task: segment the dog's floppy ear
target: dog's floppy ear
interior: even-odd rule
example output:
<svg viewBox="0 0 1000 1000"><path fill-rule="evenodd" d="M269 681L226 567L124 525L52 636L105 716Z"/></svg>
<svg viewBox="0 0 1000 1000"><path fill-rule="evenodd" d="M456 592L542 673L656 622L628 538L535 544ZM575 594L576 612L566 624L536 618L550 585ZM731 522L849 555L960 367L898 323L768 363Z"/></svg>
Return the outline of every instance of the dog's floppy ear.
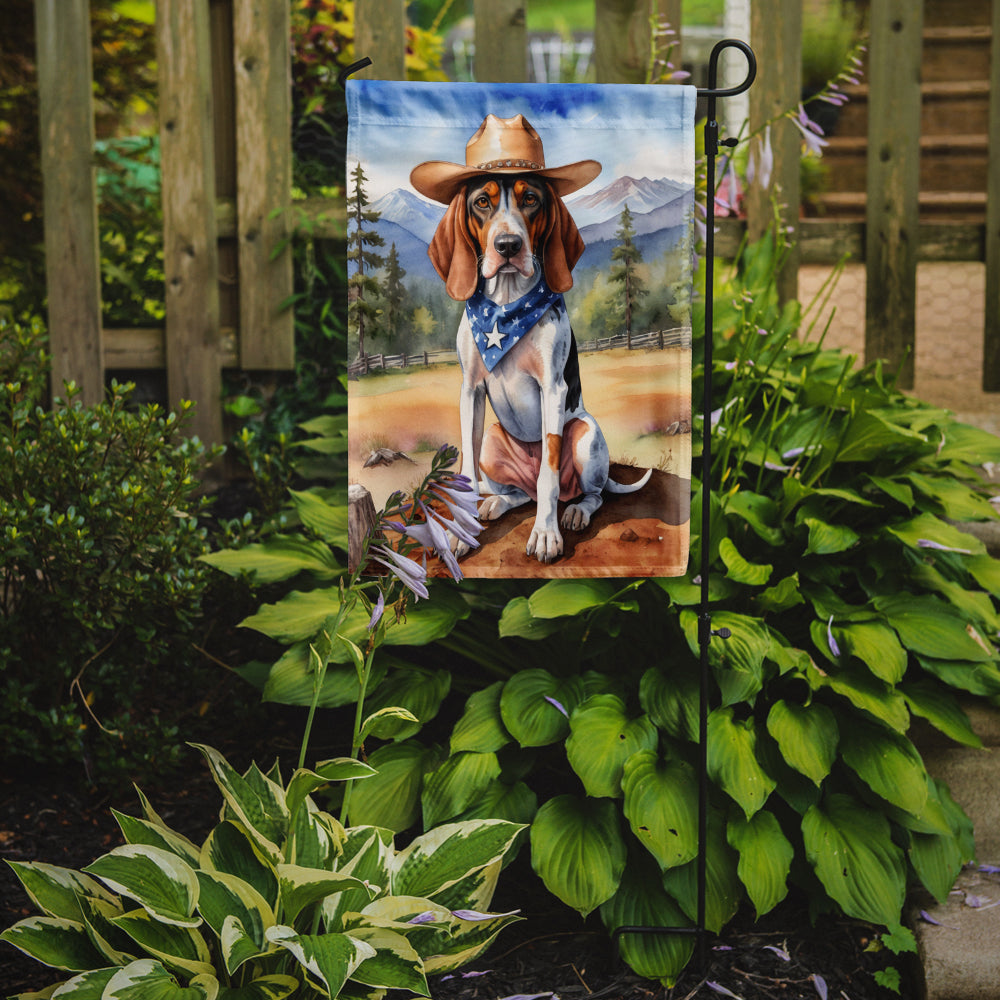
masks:
<svg viewBox="0 0 1000 1000"><path fill-rule="evenodd" d="M475 292L478 276L477 264L478 256L465 222L466 207L464 190L454 196L437 228L428 248L428 254L438 274L445 282L449 296L460 301L468 299Z"/></svg>
<svg viewBox="0 0 1000 1000"><path fill-rule="evenodd" d="M543 262L546 282L553 291L561 293L569 290L573 285L572 270L584 251L585 245L577 227L562 199L553 194L551 198L543 255Z"/></svg>

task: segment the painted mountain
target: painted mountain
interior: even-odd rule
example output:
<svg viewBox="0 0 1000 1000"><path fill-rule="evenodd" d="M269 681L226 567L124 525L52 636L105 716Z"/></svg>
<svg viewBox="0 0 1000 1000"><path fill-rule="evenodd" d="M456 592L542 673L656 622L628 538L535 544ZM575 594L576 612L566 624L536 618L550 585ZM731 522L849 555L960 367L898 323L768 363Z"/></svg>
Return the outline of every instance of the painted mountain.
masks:
<svg viewBox="0 0 1000 1000"><path fill-rule="evenodd" d="M674 246L683 234L686 217L693 205L693 190L690 186L665 178L654 180L623 176L592 195L566 200L587 248L576 270L602 269L609 266L622 210L626 204L632 212L637 244L648 262ZM395 243L401 265L411 277L436 277L426 250L445 211L445 206L428 201L405 189L396 189L371 204L367 209L381 214L374 228L385 241L384 253Z"/></svg>

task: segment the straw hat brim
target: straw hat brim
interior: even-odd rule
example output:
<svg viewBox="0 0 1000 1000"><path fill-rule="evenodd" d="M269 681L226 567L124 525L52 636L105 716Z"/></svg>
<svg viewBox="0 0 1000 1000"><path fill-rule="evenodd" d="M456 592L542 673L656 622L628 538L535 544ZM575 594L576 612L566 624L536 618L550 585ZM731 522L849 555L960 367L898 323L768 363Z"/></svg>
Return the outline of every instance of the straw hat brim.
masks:
<svg viewBox="0 0 1000 1000"><path fill-rule="evenodd" d="M576 191L587 185L599 175L602 169L601 164L594 160L583 160L560 167L534 169L526 166L495 167L490 169L475 167L444 161L425 161L413 169L410 176L411 185L419 192L430 199L448 205L465 183L473 177L491 175L511 175L528 173L546 178L558 196L563 197Z"/></svg>

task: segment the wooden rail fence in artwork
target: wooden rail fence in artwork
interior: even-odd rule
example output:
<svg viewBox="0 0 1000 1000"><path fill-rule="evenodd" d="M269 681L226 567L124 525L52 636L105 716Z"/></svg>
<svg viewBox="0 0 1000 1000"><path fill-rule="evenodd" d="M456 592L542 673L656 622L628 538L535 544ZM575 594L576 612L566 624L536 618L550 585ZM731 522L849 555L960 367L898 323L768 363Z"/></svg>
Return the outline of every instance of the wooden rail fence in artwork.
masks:
<svg viewBox="0 0 1000 1000"><path fill-rule="evenodd" d="M292 206L289 0L157 0L157 26L166 285L165 328L121 331L102 328L93 154L94 135L87 0L35 0L53 386L74 379L88 403L101 398L108 369L166 369L169 404L188 397L198 404L194 431L207 442L223 440L221 370L280 371L294 366L293 317L284 304L292 292L291 238L296 215L317 220L310 227L313 236L343 238L346 213L344 199ZM836 262L847 251L867 269L866 357L884 357L895 367L914 345L917 261L930 259L984 261L987 275L983 362L983 388L1000 392L1000 169L1000 0L969 0L989 13L992 35L988 122L988 171L984 219L960 222L929 221L919 216L922 88L919 65L925 10L935 11L945 0L870 0L866 213L864 220L801 220L785 208L783 221L799 237L780 280L784 297L794 296L799 262ZM759 74L750 94L750 130L800 101L801 0L752 0L750 40L758 56ZM596 0L593 64L598 83L640 83L646 80L650 15L681 25L682 0ZM518 82L527 78L526 4L531 0L474 0L476 79ZM750 188L746 222L725 219L716 247L721 256L733 252L744 230L756 237L772 218L772 197L787 207L799 205L799 134L790 122L780 120L772 131L776 165L767 190ZM396 80L404 77L406 0L357 0L355 52L372 57L371 76ZM912 381L912 359L902 378Z"/></svg>

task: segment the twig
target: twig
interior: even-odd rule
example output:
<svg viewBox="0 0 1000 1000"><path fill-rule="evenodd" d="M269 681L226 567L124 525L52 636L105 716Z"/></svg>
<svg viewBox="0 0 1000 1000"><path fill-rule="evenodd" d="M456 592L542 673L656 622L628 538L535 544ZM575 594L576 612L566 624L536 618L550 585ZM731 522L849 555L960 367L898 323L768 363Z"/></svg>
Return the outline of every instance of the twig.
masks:
<svg viewBox="0 0 1000 1000"><path fill-rule="evenodd" d="M592 994L593 992L584 979L580 972L573 963L570 963L573 970L579 980L588 994Z"/></svg>

